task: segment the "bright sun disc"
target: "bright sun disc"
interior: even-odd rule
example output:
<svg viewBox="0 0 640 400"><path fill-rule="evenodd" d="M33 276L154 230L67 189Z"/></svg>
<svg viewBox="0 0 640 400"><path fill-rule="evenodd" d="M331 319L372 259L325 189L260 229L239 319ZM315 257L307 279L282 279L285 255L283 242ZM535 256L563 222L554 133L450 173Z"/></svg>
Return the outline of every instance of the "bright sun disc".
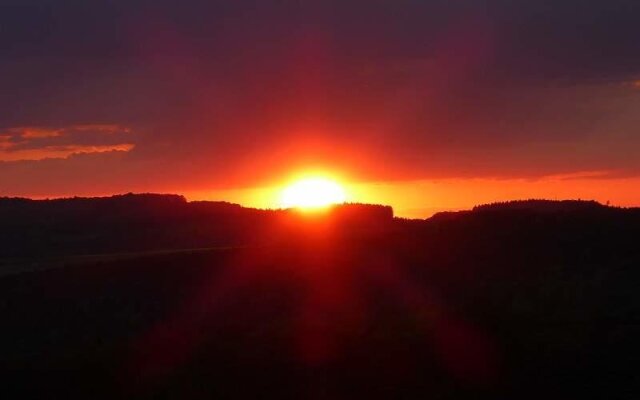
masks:
<svg viewBox="0 0 640 400"><path fill-rule="evenodd" d="M342 186L335 181L325 178L307 178L294 182L283 190L281 200L282 207L287 208L316 209L326 207L333 204L344 203L346 199L346 195Z"/></svg>

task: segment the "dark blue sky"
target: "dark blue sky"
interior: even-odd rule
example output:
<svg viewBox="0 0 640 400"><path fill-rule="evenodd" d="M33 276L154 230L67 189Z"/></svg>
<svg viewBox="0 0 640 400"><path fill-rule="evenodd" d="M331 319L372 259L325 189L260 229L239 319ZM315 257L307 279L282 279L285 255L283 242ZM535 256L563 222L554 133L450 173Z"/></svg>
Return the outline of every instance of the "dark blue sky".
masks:
<svg viewBox="0 0 640 400"><path fill-rule="evenodd" d="M254 186L292 169L309 165L341 169L361 180L398 180L452 177L519 177L534 179L545 175L605 171L612 176L640 174L640 4L637 0L585 1L545 1L531 0L455 1L70 1L0 0L0 194L68 194L76 192L106 192Z"/></svg>

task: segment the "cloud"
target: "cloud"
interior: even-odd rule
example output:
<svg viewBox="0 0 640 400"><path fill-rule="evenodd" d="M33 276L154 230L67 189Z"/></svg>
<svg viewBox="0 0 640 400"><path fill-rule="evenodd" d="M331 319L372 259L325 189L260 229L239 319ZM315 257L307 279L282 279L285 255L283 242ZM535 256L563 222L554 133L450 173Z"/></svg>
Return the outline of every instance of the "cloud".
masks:
<svg viewBox="0 0 640 400"><path fill-rule="evenodd" d="M11 162L27 160L39 160L51 158L67 158L71 155L85 153L97 153L115 151L129 152L136 146L129 142L132 138L130 129L116 125L109 125L96 124L92 125L75 125L63 127L14 127L0 130L0 162Z"/></svg>

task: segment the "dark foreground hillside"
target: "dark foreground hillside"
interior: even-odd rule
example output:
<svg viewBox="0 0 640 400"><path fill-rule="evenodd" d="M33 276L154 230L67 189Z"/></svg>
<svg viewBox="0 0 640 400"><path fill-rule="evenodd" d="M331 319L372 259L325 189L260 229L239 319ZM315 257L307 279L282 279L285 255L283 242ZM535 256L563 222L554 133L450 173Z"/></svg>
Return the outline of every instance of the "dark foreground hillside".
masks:
<svg viewBox="0 0 640 400"><path fill-rule="evenodd" d="M510 399L571 398L634 399L640 394L637 366L640 356L640 297L638 290L640 259L640 212L581 202L524 202L481 207L469 212L441 214L427 221L394 220L385 208L350 206L322 216L248 210L236 206L186 203L181 198L123 197L98 205L87 199L79 203L33 203L23 200L0 200L0 214L13 228L2 227L0 287L0 381L12 398L221 398L373 398Z"/></svg>

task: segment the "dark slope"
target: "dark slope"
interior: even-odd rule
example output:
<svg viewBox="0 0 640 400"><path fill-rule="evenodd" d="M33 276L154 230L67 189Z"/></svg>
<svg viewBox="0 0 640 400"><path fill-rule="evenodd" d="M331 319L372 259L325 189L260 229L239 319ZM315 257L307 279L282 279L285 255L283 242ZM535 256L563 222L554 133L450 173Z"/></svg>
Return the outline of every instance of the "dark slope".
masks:
<svg viewBox="0 0 640 400"><path fill-rule="evenodd" d="M0 198L0 258L37 259L45 257L142 251L261 244L271 241L274 235L288 235L291 227L299 222L295 212L283 210L258 210L224 202L187 202L183 197L175 195L141 194L130 194L103 198L78 198L47 200L34 200L15 198ZM334 208L330 214L332 221L358 228L391 221L393 217L391 207L354 204L348 204Z"/></svg>
<svg viewBox="0 0 640 400"><path fill-rule="evenodd" d="M161 241L136 243L134 232L168 229L175 233L184 222L202 228L216 223L223 238L227 229L237 229L242 247L168 253L139 253L69 262L59 257L51 270L1 276L0 374L6 386L40 397L63 398L453 398L637 398L640 388L635 372L640 353L640 297L638 293L640 212L585 203L526 202L481 207L469 212L441 214L425 221L393 220L384 208L349 206L333 216L305 217L291 213L256 211L225 204L187 203L180 199L163 209L148 205L113 218L113 205L80 218L88 232L95 228L88 215L112 215L104 225L140 218L130 229L117 231L134 250L157 246ZM191 237L178 237L180 245L193 243ZM41 211L36 221L52 214ZM217 221L212 209L221 209ZM217 244L215 236L206 245Z"/></svg>

